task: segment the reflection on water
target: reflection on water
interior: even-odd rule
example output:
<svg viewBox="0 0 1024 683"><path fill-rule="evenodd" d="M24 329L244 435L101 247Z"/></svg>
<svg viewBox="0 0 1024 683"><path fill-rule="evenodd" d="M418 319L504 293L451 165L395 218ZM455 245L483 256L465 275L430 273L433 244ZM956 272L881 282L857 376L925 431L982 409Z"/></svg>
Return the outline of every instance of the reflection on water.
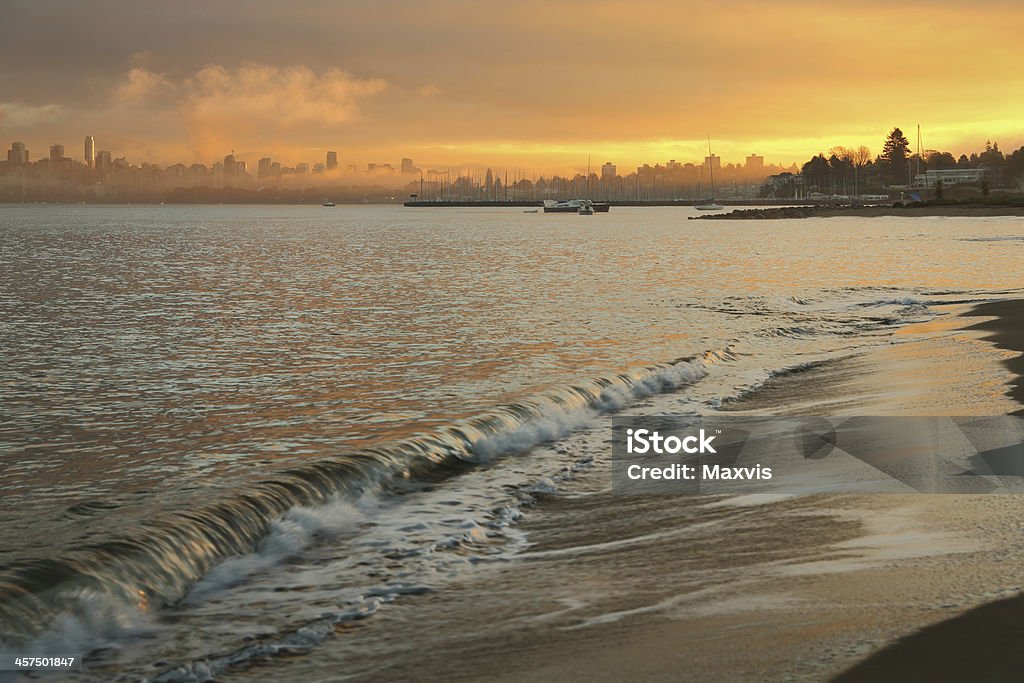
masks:
<svg viewBox="0 0 1024 683"><path fill-rule="evenodd" d="M1021 219L857 219L721 222L687 221L688 209L619 209L591 220L498 210L415 210L392 207L158 207L29 206L0 209L0 493L0 549L13 558L47 557L84 543L106 540L141 521L237 491L284 468L422 432L571 382L729 347L733 353L685 396L709 406L762 380L773 370L887 343L900 324L931 319L934 304L1007 296L1023 287L1021 241L1003 238L1022 232ZM487 475L505 483L542 472L538 470ZM460 511L486 509L463 491ZM502 487L489 484L487 501Z"/></svg>
<svg viewBox="0 0 1024 683"><path fill-rule="evenodd" d="M259 467L321 455L448 422L542 387L612 370L671 359L747 337L806 333L803 347L829 346L813 335L876 312L842 310L845 301L882 301L942 290L1001 290L1020 285L1019 242L993 240L1019 227L1016 219L968 220L842 219L731 224L685 221L685 209L622 209L589 224L503 211L411 210L388 207L344 208L326 213L318 207L8 207L0 217L4 270L0 270L3 410L5 508L21 509L26 500L120 494L193 485L225 485Z"/></svg>

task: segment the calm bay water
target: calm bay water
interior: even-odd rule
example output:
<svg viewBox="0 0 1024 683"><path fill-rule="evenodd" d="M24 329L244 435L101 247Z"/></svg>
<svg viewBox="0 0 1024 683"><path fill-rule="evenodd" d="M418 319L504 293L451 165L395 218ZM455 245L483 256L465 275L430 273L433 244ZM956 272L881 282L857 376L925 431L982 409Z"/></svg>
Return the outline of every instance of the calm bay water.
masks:
<svg viewBox="0 0 1024 683"><path fill-rule="evenodd" d="M11 601L0 615L0 642L41 644L80 652L116 644L91 658L98 676L202 678L261 657L289 648L318 648L342 624L373 615L404 596L438 593L480 561L512 561L527 543L514 525L533 490L572 490L565 468L595 467L592 455L557 440L573 429L594 429L597 414L665 390L672 410L708 410L786 368L889 344L902 324L931 319L935 305L1018 296L1024 285L1024 219L898 218L728 222L688 221L689 208L620 208L599 216L525 214L518 210L408 209L397 207L182 207L0 206L0 588ZM444 431L497 409L502 419L457 432ZM451 475L451 458L478 465Z"/></svg>

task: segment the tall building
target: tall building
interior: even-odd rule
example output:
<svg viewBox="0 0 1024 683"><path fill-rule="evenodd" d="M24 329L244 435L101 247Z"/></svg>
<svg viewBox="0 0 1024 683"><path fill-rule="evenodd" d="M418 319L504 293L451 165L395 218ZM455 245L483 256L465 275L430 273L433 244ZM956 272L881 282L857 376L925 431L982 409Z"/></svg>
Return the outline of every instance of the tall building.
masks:
<svg viewBox="0 0 1024 683"><path fill-rule="evenodd" d="M336 169L338 166L338 156L336 151L328 151L326 154L326 168L328 171Z"/></svg>
<svg viewBox="0 0 1024 683"><path fill-rule="evenodd" d="M721 170L721 158L718 156L713 154L705 157L704 162L704 169Z"/></svg>
<svg viewBox="0 0 1024 683"><path fill-rule="evenodd" d="M86 136L84 143L84 161L89 168L93 168L95 159L95 141L93 136Z"/></svg>
<svg viewBox="0 0 1024 683"><path fill-rule="evenodd" d="M15 167L27 164L29 158L28 151L23 142L13 142L7 156L8 161L11 167Z"/></svg>
<svg viewBox="0 0 1024 683"><path fill-rule="evenodd" d="M94 164L96 171L100 173L109 173L113 167L112 155L110 151L103 151L101 150L96 153Z"/></svg>
<svg viewBox="0 0 1024 683"><path fill-rule="evenodd" d="M257 177L262 178L272 175L272 167L273 163L271 157L265 157L258 160Z"/></svg>
<svg viewBox="0 0 1024 683"><path fill-rule="evenodd" d="M237 172L237 163L232 151L232 153L225 156L223 162L223 174L234 176Z"/></svg>
<svg viewBox="0 0 1024 683"><path fill-rule="evenodd" d="M64 146L60 144L53 144L50 148L50 155L49 157L51 162L57 162L61 161L64 157Z"/></svg>
<svg viewBox="0 0 1024 683"><path fill-rule="evenodd" d="M764 167L764 156L753 154L746 157L746 169L750 171L761 171Z"/></svg>
<svg viewBox="0 0 1024 683"><path fill-rule="evenodd" d="M605 162L602 167L601 172L602 178L612 178L616 177L617 173L617 166L609 162Z"/></svg>
<svg viewBox="0 0 1024 683"><path fill-rule="evenodd" d="M415 174L420 171L415 166L412 159L408 158L403 158L401 161L401 174Z"/></svg>

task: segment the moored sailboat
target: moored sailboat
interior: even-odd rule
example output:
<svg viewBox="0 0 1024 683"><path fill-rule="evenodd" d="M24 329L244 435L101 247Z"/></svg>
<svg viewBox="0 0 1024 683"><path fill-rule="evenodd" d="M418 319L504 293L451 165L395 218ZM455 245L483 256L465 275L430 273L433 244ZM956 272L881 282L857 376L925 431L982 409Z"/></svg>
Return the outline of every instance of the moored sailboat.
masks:
<svg viewBox="0 0 1024 683"><path fill-rule="evenodd" d="M711 197L707 200L695 205L695 209L701 211L716 211L723 210L723 206L716 203L714 199L715 190L714 181L714 166L713 155L711 150L710 135L708 135L708 164L710 175Z"/></svg>

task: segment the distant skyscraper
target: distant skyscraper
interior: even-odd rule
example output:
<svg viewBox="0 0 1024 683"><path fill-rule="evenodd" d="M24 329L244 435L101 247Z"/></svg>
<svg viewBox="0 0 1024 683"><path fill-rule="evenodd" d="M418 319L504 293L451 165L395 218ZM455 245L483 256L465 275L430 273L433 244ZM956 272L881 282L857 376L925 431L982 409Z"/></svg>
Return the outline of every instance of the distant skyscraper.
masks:
<svg viewBox="0 0 1024 683"><path fill-rule="evenodd" d="M325 165L322 163L316 163L313 168L313 173L318 173L316 174L323 173L325 170Z"/></svg>
<svg viewBox="0 0 1024 683"><path fill-rule="evenodd" d="M418 173L418 169L415 166L412 159L408 158L403 158L401 161L401 174L414 174Z"/></svg>
<svg viewBox="0 0 1024 683"><path fill-rule="evenodd" d="M28 164L28 151L23 142L13 142L7 156L9 164L14 167Z"/></svg>
<svg viewBox="0 0 1024 683"><path fill-rule="evenodd" d="M609 161L602 165L601 174L602 178L612 178L616 177L617 173L617 167Z"/></svg>
<svg viewBox="0 0 1024 683"><path fill-rule="evenodd" d="M326 154L326 168L328 171L336 169L338 166L338 156L336 151L328 151Z"/></svg>
<svg viewBox="0 0 1024 683"><path fill-rule="evenodd" d="M96 171L100 173L109 173L113 167L112 155L110 151L105 151L101 150L96 153L94 164Z"/></svg>
<svg viewBox="0 0 1024 683"><path fill-rule="evenodd" d="M84 143L84 161L89 168L93 168L95 159L95 141L93 136L86 136Z"/></svg>
<svg viewBox="0 0 1024 683"><path fill-rule="evenodd" d="M718 155L712 155L705 157L704 163L704 167L707 171L707 169L721 170L721 159Z"/></svg>
<svg viewBox="0 0 1024 683"><path fill-rule="evenodd" d="M223 162L223 171L224 175L235 175L237 172L237 163L233 153L225 156Z"/></svg>
<svg viewBox="0 0 1024 683"><path fill-rule="evenodd" d="M272 159L269 157L265 157L258 160L257 174L258 178L263 178L272 174Z"/></svg>
<svg viewBox="0 0 1024 683"><path fill-rule="evenodd" d="M61 161L64 157L64 146L60 144L55 144L50 146L50 158L49 156L51 162L57 162Z"/></svg>
<svg viewBox="0 0 1024 683"><path fill-rule="evenodd" d="M764 156L753 154L746 157L746 169L760 171L764 169Z"/></svg>
<svg viewBox="0 0 1024 683"><path fill-rule="evenodd" d="M296 173L301 174L305 174L309 172L309 163L300 163L295 166Z"/></svg>

